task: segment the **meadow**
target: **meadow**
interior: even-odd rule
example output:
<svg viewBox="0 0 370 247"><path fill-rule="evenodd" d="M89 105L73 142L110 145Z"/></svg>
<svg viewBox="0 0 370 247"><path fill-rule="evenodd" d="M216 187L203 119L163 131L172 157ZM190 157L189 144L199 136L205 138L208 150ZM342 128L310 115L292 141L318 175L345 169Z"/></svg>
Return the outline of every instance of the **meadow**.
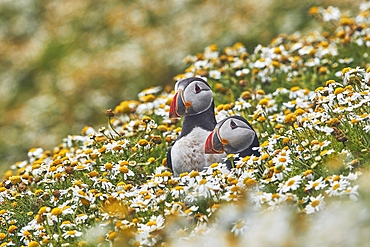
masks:
<svg viewBox="0 0 370 247"><path fill-rule="evenodd" d="M217 122L231 115L239 115L249 120L259 136L261 157L248 156L236 161L236 155L227 155L234 167L230 172L223 163L215 163L202 172L194 171L175 177L166 165L166 155L168 148L181 132L181 120L169 118L168 114L174 93L172 86L147 88L138 94L136 100L123 101L118 105L105 111L108 124L98 129L88 126L82 129L81 135L70 135L50 151L35 147L29 150L27 160L15 163L5 174L5 178L0 185L0 246L189 246L247 246L369 246L370 208L370 151L370 2L363 2L356 16L345 15L336 7L311 7L308 13L322 24L310 33L279 34L268 46L257 45L253 50L247 50L241 42L221 49L215 44L207 46L202 53L187 56L183 59L187 65L185 72L174 77L174 82L184 78L199 76L206 80L213 90ZM263 174L258 174L262 166Z"/></svg>

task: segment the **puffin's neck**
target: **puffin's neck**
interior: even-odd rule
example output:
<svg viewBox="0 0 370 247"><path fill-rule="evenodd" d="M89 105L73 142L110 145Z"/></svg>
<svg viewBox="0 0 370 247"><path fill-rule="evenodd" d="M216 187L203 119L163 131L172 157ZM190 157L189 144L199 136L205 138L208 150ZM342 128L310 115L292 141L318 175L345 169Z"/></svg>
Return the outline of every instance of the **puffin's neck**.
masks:
<svg viewBox="0 0 370 247"><path fill-rule="evenodd" d="M200 127L204 129L209 131L213 131L214 128L217 122L216 122L214 110L214 103L213 101L209 109L204 112L203 113L191 116L185 116L183 122L180 138L187 135L188 134L192 131L194 127Z"/></svg>

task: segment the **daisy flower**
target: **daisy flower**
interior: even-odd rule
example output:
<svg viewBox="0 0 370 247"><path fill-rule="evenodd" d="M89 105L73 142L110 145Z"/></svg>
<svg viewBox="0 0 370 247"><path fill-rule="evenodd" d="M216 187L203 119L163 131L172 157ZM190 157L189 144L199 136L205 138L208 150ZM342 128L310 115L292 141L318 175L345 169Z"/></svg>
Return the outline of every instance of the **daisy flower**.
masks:
<svg viewBox="0 0 370 247"><path fill-rule="evenodd" d="M308 183L305 188L305 192L306 191L313 189L318 190L325 188L327 185L326 186L324 179L323 181L323 177L320 177L320 178L314 181L308 181Z"/></svg>
<svg viewBox="0 0 370 247"><path fill-rule="evenodd" d="M82 232L80 232L75 230L71 230L67 232L66 232L63 234L62 235L65 239L67 238L71 238L78 237L82 236Z"/></svg>
<svg viewBox="0 0 370 247"><path fill-rule="evenodd" d="M324 209L326 204L324 200L324 198L322 194L318 195L320 196L315 197L311 196L310 198L310 202L306 205L305 210L307 214L311 214L315 212L315 211L319 211Z"/></svg>
<svg viewBox="0 0 370 247"><path fill-rule="evenodd" d="M277 166L282 166L287 167L288 165L293 163L292 159L290 158L289 154L285 153L287 152L282 152L282 153L272 159L273 163Z"/></svg>
<svg viewBox="0 0 370 247"><path fill-rule="evenodd" d="M292 177L288 179L289 180L282 184L281 184L280 188L276 191L280 192L279 191L284 193L289 191L290 190L297 190L299 187L302 181L302 179L300 175L298 175L293 177Z"/></svg>
<svg viewBox="0 0 370 247"><path fill-rule="evenodd" d="M329 188L325 191L328 196L330 197L332 196L336 196L340 195L343 190L349 185L349 182L346 180L338 180L340 181L335 181L332 183L331 184Z"/></svg>
<svg viewBox="0 0 370 247"><path fill-rule="evenodd" d="M323 16L323 20L326 22L330 21L331 20L338 20L341 15L340 9L336 7L329 6L328 8L322 11Z"/></svg>

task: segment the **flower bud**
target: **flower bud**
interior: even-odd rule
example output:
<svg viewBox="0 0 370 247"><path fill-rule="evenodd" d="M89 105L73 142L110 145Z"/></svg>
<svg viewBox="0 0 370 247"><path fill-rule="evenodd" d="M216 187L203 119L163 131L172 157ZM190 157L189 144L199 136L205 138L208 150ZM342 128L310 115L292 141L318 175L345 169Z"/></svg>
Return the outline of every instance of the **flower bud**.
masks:
<svg viewBox="0 0 370 247"><path fill-rule="evenodd" d="M110 118L114 117L115 115L114 111L110 109L106 110L105 111L105 115Z"/></svg>

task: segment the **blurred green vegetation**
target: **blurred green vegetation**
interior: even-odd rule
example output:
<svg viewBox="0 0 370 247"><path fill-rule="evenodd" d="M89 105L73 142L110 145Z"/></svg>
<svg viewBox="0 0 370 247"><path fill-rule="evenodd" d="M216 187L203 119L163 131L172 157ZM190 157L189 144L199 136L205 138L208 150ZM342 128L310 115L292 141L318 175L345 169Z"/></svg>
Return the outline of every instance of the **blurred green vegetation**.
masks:
<svg viewBox="0 0 370 247"><path fill-rule="evenodd" d="M2 0L0 6L0 174L12 164L26 158L27 150L33 147L48 149L59 144L66 135L79 133L85 125L100 126L106 121L104 110L116 106L120 101L134 98L137 93L146 88L156 85L173 85L173 77L183 71L185 65L181 60L187 55L202 52L205 47L213 43L222 48L238 42L244 43L248 51L252 51L257 44L267 45L276 36L281 33L291 33L297 30L306 31L318 24L307 12L311 6L337 6L350 12L355 12L361 1L351 0L331 1L317 0L305 1L283 0L262 0L258 1L226 0L203 1L189 0L180 1L170 0L148 1L110 0L106 1L86 0L24 0L20 1Z"/></svg>

